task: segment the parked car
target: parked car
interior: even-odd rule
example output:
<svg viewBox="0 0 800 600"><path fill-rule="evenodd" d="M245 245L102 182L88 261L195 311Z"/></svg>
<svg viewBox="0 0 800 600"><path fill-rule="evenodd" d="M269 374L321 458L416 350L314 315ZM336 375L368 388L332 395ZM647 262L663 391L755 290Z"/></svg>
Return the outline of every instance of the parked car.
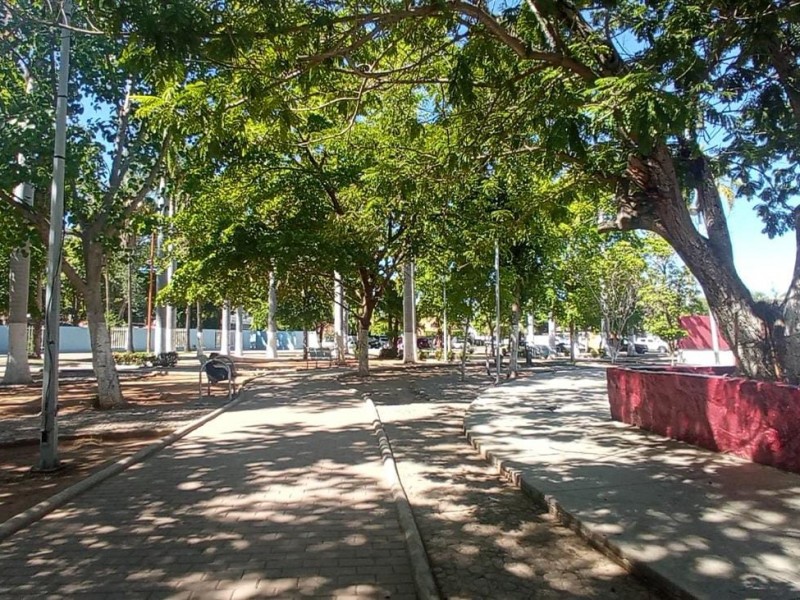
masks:
<svg viewBox="0 0 800 600"><path fill-rule="evenodd" d="M549 358L551 353L551 349L546 345L538 344L534 344L530 346L533 358L540 358L545 359Z"/></svg>
<svg viewBox="0 0 800 600"><path fill-rule="evenodd" d="M570 346L568 342L560 341L556 343L554 348L557 355L568 356L570 355Z"/></svg>
<svg viewBox="0 0 800 600"><path fill-rule="evenodd" d="M462 350L464 347L464 342L462 338L455 337L451 339L451 350ZM474 353L474 348L468 339L466 345L467 353Z"/></svg>
<svg viewBox="0 0 800 600"><path fill-rule="evenodd" d="M432 348L431 340L427 337L417 337L417 349L428 350Z"/></svg>
<svg viewBox="0 0 800 600"><path fill-rule="evenodd" d="M650 336L636 338L635 341L638 344L642 344L646 346L648 352L666 353L669 349L668 344L658 336L648 335Z"/></svg>
<svg viewBox="0 0 800 600"><path fill-rule="evenodd" d="M633 345L636 354L643 354L647 353L648 349L647 345L640 343L634 343ZM629 340L623 339L621 342L619 349L620 352L628 352L630 345Z"/></svg>

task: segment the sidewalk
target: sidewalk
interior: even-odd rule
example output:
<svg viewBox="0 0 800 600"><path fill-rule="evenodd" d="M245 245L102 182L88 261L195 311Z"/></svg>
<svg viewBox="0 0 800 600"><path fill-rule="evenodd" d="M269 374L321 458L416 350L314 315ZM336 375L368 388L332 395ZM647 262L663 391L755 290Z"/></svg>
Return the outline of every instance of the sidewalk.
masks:
<svg viewBox="0 0 800 600"><path fill-rule="evenodd" d="M632 570L652 579L679 596L718 600L751 598L787 600L800 597L800 476L666 439L610 420L604 370L595 368L563 368L554 373L540 373L489 390L473 402L465 419L465 429L472 442L515 478L526 491L549 502L551 508L595 543L630 564Z"/></svg>
<svg viewBox="0 0 800 600"><path fill-rule="evenodd" d="M343 387L332 374L299 375L277 375L244 391L243 401L171 446L96 487L0 544L0 597L62 597L247 598L251 597L380 598L415 598L411 570L395 507L385 485L370 415L356 393Z"/></svg>

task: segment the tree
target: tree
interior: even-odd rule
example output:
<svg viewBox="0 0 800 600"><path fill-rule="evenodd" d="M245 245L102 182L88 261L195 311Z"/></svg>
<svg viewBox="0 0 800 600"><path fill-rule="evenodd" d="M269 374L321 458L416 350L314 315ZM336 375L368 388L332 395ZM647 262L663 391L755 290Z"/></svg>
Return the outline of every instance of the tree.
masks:
<svg viewBox="0 0 800 600"><path fill-rule="evenodd" d="M634 314L643 284L643 274L645 263L639 252L629 241L618 241L614 243L606 243L601 250L601 254L590 264L590 269L582 275L583 284L595 299L600 309L603 321L602 330L612 363L616 360L623 337L628 331L629 320Z"/></svg>
<svg viewBox="0 0 800 600"><path fill-rule="evenodd" d="M85 303L92 348L92 361L98 384L98 407L109 408L124 404L114 363L103 301L103 273L111 255L122 246L121 239L133 216L146 202L161 168L169 136L147 128L135 118L133 100L134 91L150 89L152 83L128 68L122 58L123 46L110 37L76 36L70 88L74 94L70 99L71 115L67 190L65 201L68 218L68 233L79 240L79 262L62 261L62 270ZM9 7L12 25L9 37L17 44L19 53L35 62L47 63L51 50L37 41L47 36L48 24L34 13L43 7L34 2ZM31 223L46 242L49 228L44 201L29 209L11 195L0 193L0 199ZM79 117L86 105L92 106L97 116L82 121ZM49 156L35 144L30 148L23 148L23 154ZM43 81L35 87L50 88L47 78L52 74L42 69ZM75 25L89 27L88 23L76 14ZM38 24L39 29L31 28L30 23Z"/></svg>
<svg viewBox="0 0 800 600"><path fill-rule="evenodd" d="M594 7L565 0L533 0L512 7L458 0L416 6L399 3L341 2L287 3L279 16L218 3L172 2L162 15L143 2L102 3L101 15L112 15L114 25L139 23L137 32L163 53L210 56L225 68L258 70L272 90L291 80L344 98L363 97L363 92L394 86L446 86L449 100L467 124L462 146L465 156L484 169L487 156L531 152L543 177L575 173L588 187L601 187L615 198L616 213L599 226L602 231L647 230L667 240L700 283L744 374L756 378L800 381L800 360L791 358L788 349L800 341L794 304L800 296L800 261L788 297L779 308L755 302L735 270L729 232L715 180L722 175L742 179L744 195L760 195L759 211L773 233L796 228L797 211L789 194L792 169L772 169L776 157L793 164L798 109L796 7L793 3L760 0L747 6L723 0L605 2ZM732 134L732 142L714 148L702 143L703 135L717 129ZM175 39L164 34L165 23L178 20L192 26ZM702 234L691 220L690 203L703 213L708 231ZM763 188L753 182L753 172L768 164ZM764 131L775 143L763 144Z"/></svg>
<svg viewBox="0 0 800 600"><path fill-rule="evenodd" d="M640 307L643 314L643 325L646 330L667 342L670 352L674 353L677 348L677 341L687 334L680 324L680 316L700 312L703 307L699 300L695 279L685 266L681 264L670 247L661 239L653 237L645 238L645 253L647 265L645 275L645 282L642 286L640 296Z"/></svg>

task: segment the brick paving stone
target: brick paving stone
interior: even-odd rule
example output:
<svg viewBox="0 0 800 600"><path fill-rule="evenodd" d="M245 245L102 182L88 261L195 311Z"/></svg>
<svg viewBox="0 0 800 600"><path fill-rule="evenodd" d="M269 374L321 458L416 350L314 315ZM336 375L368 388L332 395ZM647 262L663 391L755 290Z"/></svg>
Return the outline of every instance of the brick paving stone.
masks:
<svg viewBox="0 0 800 600"><path fill-rule="evenodd" d="M364 394L368 394L377 405L392 446L402 481L410 501L431 562L435 578L445 599L501 598L506 599L569 599L573 598L635 600L660 598L657 593L646 588L617 565L590 547L572 531L559 525L519 490L500 478L469 444L463 433L463 417L470 402L488 383L487 378L468 373L467 381L460 382L455 368L435 369L426 368L404 371L392 370L374 371L370 380L355 385Z"/></svg>
<svg viewBox="0 0 800 600"><path fill-rule="evenodd" d="M180 598L335 597L341 594L373 599L413 593L412 576L393 501L384 483L379 453L372 429L372 417L355 391L344 389L334 375L278 375L247 390L245 401L154 456L103 483L0 544L0 594L29 596L168 597Z"/></svg>

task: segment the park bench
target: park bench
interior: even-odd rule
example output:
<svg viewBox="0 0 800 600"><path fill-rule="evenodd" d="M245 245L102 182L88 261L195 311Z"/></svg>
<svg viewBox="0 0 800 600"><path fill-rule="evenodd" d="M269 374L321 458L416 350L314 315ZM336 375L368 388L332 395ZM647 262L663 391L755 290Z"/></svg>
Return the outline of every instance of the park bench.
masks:
<svg viewBox="0 0 800 600"><path fill-rule="evenodd" d="M203 374L206 374L207 394L211 396L211 384L227 381L228 385L228 400L232 399L236 391L236 384L235 382L237 374L236 367L232 359L228 356L212 353L209 358L203 355L199 357L200 361L199 380L199 396L202 400L203 380Z"/></svg>
<svg viewBox="0 0 800 600"><path fill-rule="evenodd" d="M313 359L315 363L315 368L318 364L318 361L323 360L328 360L328 366L332 366L333 355L331 350L326 348L309 348L307 356L309 360Z"/></svg>

